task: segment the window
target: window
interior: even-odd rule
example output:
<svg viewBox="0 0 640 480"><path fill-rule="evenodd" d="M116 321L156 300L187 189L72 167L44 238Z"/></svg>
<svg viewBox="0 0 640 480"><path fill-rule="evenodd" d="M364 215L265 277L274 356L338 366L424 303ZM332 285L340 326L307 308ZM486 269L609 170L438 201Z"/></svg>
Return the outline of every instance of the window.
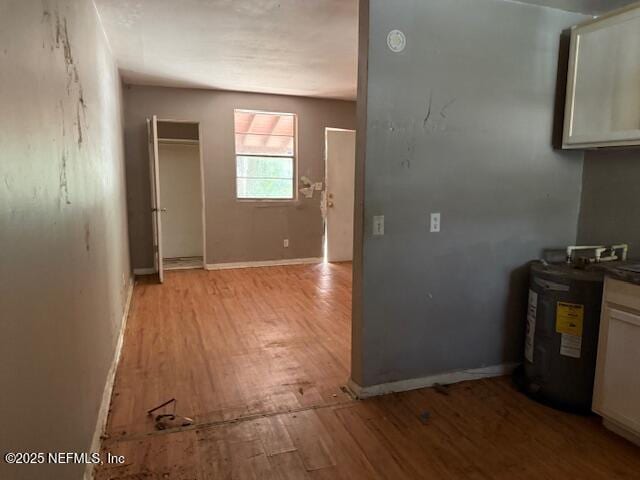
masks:
<svg viewBox="0 0 640 480"><path fill-rule="evenodd" d="M235 110L234 115L236 165L237 199L274 200L294 199L295 158L296 142L295 134L296 120L295 114L239 110Z"/></svg>

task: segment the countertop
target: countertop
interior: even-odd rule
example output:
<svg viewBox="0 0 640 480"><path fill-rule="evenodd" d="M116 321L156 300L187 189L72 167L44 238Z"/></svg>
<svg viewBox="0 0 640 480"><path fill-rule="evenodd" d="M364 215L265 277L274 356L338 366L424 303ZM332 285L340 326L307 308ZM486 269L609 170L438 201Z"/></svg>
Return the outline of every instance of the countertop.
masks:
<svg viewBox="0 0 640 480"><path fill-rule="evenodd" d="M611 278L622 281L638 285L640 285L640 262L628 262L628 263L605 268L605 275Z"/></svg>

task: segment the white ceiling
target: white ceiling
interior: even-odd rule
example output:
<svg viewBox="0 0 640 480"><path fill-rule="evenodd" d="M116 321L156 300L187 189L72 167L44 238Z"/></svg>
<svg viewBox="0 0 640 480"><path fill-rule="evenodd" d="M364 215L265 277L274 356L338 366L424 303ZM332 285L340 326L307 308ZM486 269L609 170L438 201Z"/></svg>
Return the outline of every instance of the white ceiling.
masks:
<svg viewBox="0 0 640 480"><path fill-rule="evenodd" d="M345 99L354 99L356 95L357 57L357 0L95 0L102 21L125 82L135 84L195 87Z"/></svg>
<svg viewBox="0 0 640 480"><path fill-rule="evenodd" d="M345 99L355 99L357 72L357 0L95 0L104 26L125 82L133 84L192 87ZM597 14L631 3L635 0L520 0L526 2L590 14Z"/></svg>

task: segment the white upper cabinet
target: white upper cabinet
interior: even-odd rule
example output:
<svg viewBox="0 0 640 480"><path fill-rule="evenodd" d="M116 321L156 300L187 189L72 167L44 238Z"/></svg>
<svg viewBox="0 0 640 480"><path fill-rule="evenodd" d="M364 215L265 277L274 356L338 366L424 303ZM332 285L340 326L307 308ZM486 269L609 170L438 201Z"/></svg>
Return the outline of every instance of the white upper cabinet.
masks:
<svg viewBox="0 0 640 480"><path fill-rule="evenodd" d="M640 145L640 2L632 6L577 26L572 29L563 142L563 148L592 148L610 146Z"/></svg>

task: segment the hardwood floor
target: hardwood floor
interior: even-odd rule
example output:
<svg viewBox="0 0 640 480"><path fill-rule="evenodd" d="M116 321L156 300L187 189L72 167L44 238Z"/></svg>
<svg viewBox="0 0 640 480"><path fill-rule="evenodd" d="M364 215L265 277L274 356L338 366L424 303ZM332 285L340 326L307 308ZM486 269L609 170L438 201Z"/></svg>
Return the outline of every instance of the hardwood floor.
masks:
<svg viewBox="0 0 640 480"><path fill-rule="evenodd" d="M126 457L125 465L99 467L97 479L328 479L352 478L373 479L640 479L640 449L606 431L595 417L587 418L558 412L530 401L514 389L506 378L468 382L451 386L446 395L429 388L356 402L340 390L348 376L350 336L350 264L279 267L208 272L200 271L168 273L165 285L137 284L117 378L103 450ZM177 397L178 413L196 418L196 425L175 431L155 431L145 411L171 397Z"/></svg>
<svg viewBox="0 0 640 480"><path fill-rule="evenodd" d="M171 398L177 398L178 413L194 418L198 423L222 421L249 415L338 403L350 399L341 389L348 378L350 361L351 264L322 264L295 266L211 271L197 270L166 273L164 285L140 281L135 287L132 309L129 317L121 361L117 372L107 432L112 438L154 430L153 422L146 415L147 410Z"/></svg>

